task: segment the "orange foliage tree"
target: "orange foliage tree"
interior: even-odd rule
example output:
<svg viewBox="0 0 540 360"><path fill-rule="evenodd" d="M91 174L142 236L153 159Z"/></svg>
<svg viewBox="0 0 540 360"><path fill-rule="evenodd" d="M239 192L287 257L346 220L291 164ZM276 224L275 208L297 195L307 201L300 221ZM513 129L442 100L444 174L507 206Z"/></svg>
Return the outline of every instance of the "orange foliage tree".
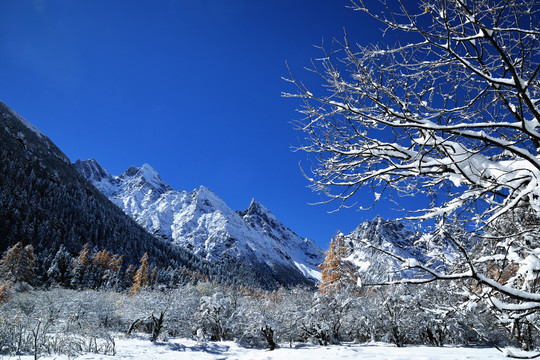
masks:
<svg viewBox="0 0 540 360"><path fill-rule="evenodd" d="M7 250L0 261L0 276L4 281L19 282L24 282L31 283L34 273L35 259L33 246L31 245L23 246L22 242L19 242Z"/></svg>
<svg viewBox="0 0 540 360"><path fill-rule="evenodd" d="M338 234L332 239L324 261L319 267L322 271L321 281L319 284L319 291L324 294L331 292L343 291L356 286L358 276L355 268L353 264L345 259L350 253L350 247L345 244L344 234Z"/></svg>
<svg viewBox="0 0 540 360"><path fill-rule="evenodd" d="M134 280L133 278L134 283L130 290L133 295L149 284L150 276L150 272L148 262L148 255L146 252L141 259L141 264L135 275Z"/></svg>
<svg viewBox="0 0 540 360"><path fill-rule="evenodd" d="M117 277L122 265L122 257L118 255L111 255L107 250L103 250L94 254L92 258L92 271L94 275L94 287L98 288L105 285L109 284L115 277Z"/></svg>

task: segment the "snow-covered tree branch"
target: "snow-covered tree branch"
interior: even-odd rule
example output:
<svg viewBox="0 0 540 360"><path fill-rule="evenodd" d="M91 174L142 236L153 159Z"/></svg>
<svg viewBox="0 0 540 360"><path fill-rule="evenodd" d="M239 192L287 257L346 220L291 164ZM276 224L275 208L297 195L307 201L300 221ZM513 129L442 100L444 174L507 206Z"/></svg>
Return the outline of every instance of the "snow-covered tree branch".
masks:
<svg viewBox="0 0 540 360"><path fill-rule="evenodd" d="M480 290L516 301L533 302L535 305L519 305L527 309L536 308L540 302L535 285L540 266L540 250L537 231L540 215L540 43L540 6L533 0L488 1L440 0L409 3L402 1L380 1L386 11L376 13L362 0L352 0L351 9L377 18L385 27L385 32L395 32L399 40L395 45L354 45L346 34L343 41L334 40L330 46L322 46L323 57L312 61L311 71L321 79L322 85L317 91L298 80L291 70L289 80L298 90L284 95L302 100L304 117L295 124L304 136L299 149L312 155L313 168L303 170L315 190L325 194L328 202L338 202L338 207L351 206L359 189L372 189L375 203L385 197L396 201L397 195L413 197L420 194L436 194L431 204L406 209L404 218L436 224L432 233L417 243L434 260L428 263L408 263L408 259L400 259L405 266L423 270L427 277L419 282L434 279L467 279L476 281L474 289L480 296L488 296ZM442 270L436 259L451 251L451 264Z"/></svg>

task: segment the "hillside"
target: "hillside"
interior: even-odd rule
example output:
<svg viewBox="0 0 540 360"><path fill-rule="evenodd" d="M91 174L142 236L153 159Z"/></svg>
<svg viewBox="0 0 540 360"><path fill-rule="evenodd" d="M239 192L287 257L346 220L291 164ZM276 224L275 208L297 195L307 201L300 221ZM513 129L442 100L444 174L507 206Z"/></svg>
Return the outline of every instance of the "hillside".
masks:
<svg viewBox="0 0 540 360"><path fill-rule="evenodd" d="M72 255L78 253L86 242L96 249L105 249L123 256L124 265L131 263L137 265L143 254L148 252L151 263L160 267L185 268L214 276L221 271L218 267L205 261L199 257L184 249L158 239L148 233L120 209L112 203L74 168L67 156L46 136L2 102L0 103L0 182L0 253L16 243L32 244L40 259L51 259L62 244Z"/></svg>

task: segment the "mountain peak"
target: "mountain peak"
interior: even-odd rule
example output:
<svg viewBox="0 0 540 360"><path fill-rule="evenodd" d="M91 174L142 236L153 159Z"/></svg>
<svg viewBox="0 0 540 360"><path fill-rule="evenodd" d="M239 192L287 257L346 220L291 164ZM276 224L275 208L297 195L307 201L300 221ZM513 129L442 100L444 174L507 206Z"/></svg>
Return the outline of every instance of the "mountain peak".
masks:
<svg viewBox="0 0 540 360"><path fill-rule="evenodd" d="M219 197L211 190L207 187L202 185L200 187L195 190L194 191L194 192L199 199L214 199Z"/></svg>
<svg viewBox="0 0 540 360"><path fill-rule="evenodd" d="M213 194L212 190L211 190L207 187L203 185L202 186L201 184L197 190L198 192L205 193L211 193Z"/></svg>
<svg viewBox="0 0 540 360"><path fill-rule="evenodd" d="M84 166L89 168L100 169L104 170L101 166L97 161L96 159L92 158L87 160L82 160L80 159L76 160L74 164L78 166Z"/></svg>
<svg viewBox="0 0 540 360"><path fill-rule="evenodd" d="M100 183L102 180L106 179L110 181L112 177L95 159L91 158L92 159L84 160L78 159L74 164L73 162L74 167L86 178L96 183Z"/></svg>
<svg viewBox="0 0 540 360"><path fill-rule="evenodd" d="M132 166L122 173L119 177L121 179L127 183L131 183L138 188L143 185L147 185L152 189L156 190L161 193L168 191L173 189L162 180L159 174L153 167L146 163L140 167Z"/></svg>
<svg viewBox="0 0 540 360"><path fill-rule="evenodd" d="M259 202L254 198L253 197L247 210L248 213L253 212L268 212L268 210Z"/></svg>
<svg viewBox="0 0 540 360"><path fill-rule="evenodd" d="M204 212L213 211L219 211L223 213L229 213L233 212L222 199L211 190L206 187L201 185L198 189L194 190L193 193L197 200L196 201L198 208Z"/></svg>
<svg viewBox="0 0 540 360"><path fill-rule="evenodd" d="M321 276L318 267L325 257L321 249L311 241L301 238L283 224L268 210L253 198L247 210L235 212L222 199L206 186L200 186L189 193L182 191L164 191L160 188L156 188L155 184L162 184L170 189L161 179L158 173L148 163L138 167L131 167L118 177L112 177L118 182L113 191L107 191L109 198L149 231L210 260L242 268L253 282L272 287L276 284L291 284L312 283Z"/></svg>
<svg viewBox="0 0 540 360"><path fill-rule="evenodd" d="M265 218L268 222L274 221L278 221L274 214L254 198L252 198L250 204L246 210L236 211L240 216L244 218L256 216Z"/></svg>
<svg viewBox="0 0 540 360"><path fill-rule="evenodd" d="M157 171L151 166L147 163L144 163L140 168L141 171L150 172L156 173L157 175Z"/></svg>
<svg viewBox="0 0 540 360"><path fill-rule="evenodd" d="M83 161L79 159L78 158L77 162L82 162L94 165L94 166L98 166L101 167L101 166L97 161L95 158L90 158L90 159Z"/></svg>
<svg viewBox="0 0 540 360"><path fill-rule="evenodd" d="M353 240L348 241L353 253L347 258L354 263L358 268L364 282L378 282L392 280L415 273L413 272L399 272L400 264L394 259L386 255L386 253L393 253L398 255L403 258L413 258L418 259L418 253L414 246L414 244L418 238L418 234L403 223L399 221L385 219L380 216L377 216L371 220L366 220L350 233L348 237L359 240L363 239L374 245L378 248L384 250L384 252L380 252L373 249L364 247L361 243Z"/></svg>
<svg viewBox="0 0 540 360"><path fill-rule="evenodd" d="M158 172L152 167L149 164L145 163L139 168L138 169L138 173L142 176L148 181L156 181L163 182Z"/></svg>

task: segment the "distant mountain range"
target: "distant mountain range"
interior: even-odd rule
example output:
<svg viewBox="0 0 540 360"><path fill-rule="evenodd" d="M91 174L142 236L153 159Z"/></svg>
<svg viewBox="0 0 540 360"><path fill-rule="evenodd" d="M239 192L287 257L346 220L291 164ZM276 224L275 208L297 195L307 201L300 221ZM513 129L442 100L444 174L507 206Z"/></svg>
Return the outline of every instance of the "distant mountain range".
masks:
<svg viewBox="0 0 540 360"><path fill-rule="evenodd" d="M0 252L20 241L33 244L43 261L39 266L45 268L61 245L74 255L87 243L94 249L105 249L124 256L124 263L137 265L144 252L148 253L152 264L162 268L184 268L216 280L272 288L283 285L315 284L320 278L319 264L323 263L325 255L322 249L312 240L300 237L279 221L275 215L254 199L245 210L235 211L204 185L190 192L174 189L163 181L157 172L151 166L131 167L118 176L111 175L95 160L71 162L45 135L2 102L0 104ZM356 264L364 282L375 282L409 274L392 272L396 262L379 252L361 247L356 239L367 238L378 246L398 253L407 258L417 256L411 248L418 236L400 224L377 217L362 224L348 236L351 253L349 260Z"/></svg>
<svg viewBox="0 0 540 360"><path fill-rule="evenodd" d="M131 167L118 176L113 176L100 166L95 159L83 161L77 160L74 165L91 183L141 225L149 232L175 244L187 249L211 262L219 264L230 270L239 267L247 271L255 273L262 283L269 284L275 283L286 284L314 283L320 279L318 265L324 261L324 252L313 240L301 238L283 224L267 209L254 199L245 211L235 211L228 207L223 200L206 187L202 186L190 192L172 189L151 166Z"/></svg>
<svg viewBox="0 0 540 360"><path fill-rule="evenodd" d="M212 191L203 186L190 192L173 190L150 165L145 164L140 167L131 167L118 176L111 175L93 159L83 161L79 160L74 163L76 168L111 200L151 233L188 249L211 262L220 264L228 268L241 265L250 272L256 273L258 278L270 283L277 281L287 284L302 282L305 278L313 282L321 279L318 267L324 260L325 255L318 245L309 239L303 239L286 227L267 209L254 199L245 211L233 211ZM409 229L402 223L383 219L378 216L372 220L365 221L347 236L350 253L348 259L357 267L363 283L374 283L414 276L416 271L401 271L400 265L396 260L381 252L363 247L358 240L369 239L373 245L406 258L421 258L414 245L420 234Z"/></svg>

